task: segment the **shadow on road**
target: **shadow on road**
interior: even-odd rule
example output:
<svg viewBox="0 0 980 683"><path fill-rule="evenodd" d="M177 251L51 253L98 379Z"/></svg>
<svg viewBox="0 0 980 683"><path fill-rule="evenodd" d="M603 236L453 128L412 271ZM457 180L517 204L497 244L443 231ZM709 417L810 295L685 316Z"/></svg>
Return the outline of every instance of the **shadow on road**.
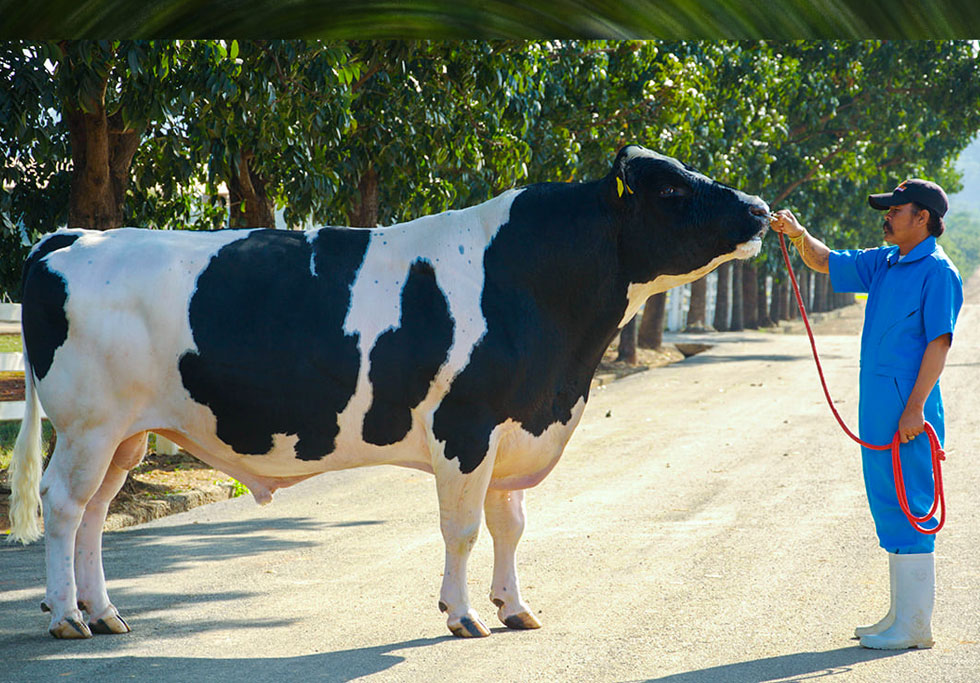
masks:
<svg viewBox="0 0 980 683"><path fill-rule="evenodd" d="M806 652L735 663L656 678L646 679L646 683L713 683L720 681L735 683L790 679L799 680L821 678L847 673L853 670L854 665L911 652L907 650L891 651L865 649L857 646L821 652Z"/></svg>
<svg viewBox="0 0 980 683"><path fill-rule="evenodd" d="M683 364L688 367L693 365L743 362L789 362L805 360L813 357L807 354L738 354L734 355L712 354L700 354L684 359ZM821 353L821 360L830 359L841 359L847 357L842 355Z"/></svg>
<svg viewBox="0 0 980 683"><path fill-rule="evenodd" d="M449 634L440 637L424 638L378 646L292 657L270 658L229 657L225 658L189 658L120 656L82 658L67 648L62 657L40 659L13 666L17 680L58 680L67 676L73 680L122 679L220 682L305 680L328 681L348 681L384 671L402 662L405 658L391 653L402 650L429 646L453 639Z"/></svg>
<svg viewBox="0 0 980 683"><path fill-rule="evenodd" d="M324 530L354 525L380 523L375 521L328 523L305 517L286 517L215 523L200 523L165 526L142 526L105 534L103 538L103 555L107 580L164 573L192 563L219 561L225 558L312 547L315 543L290 539L280 532ZM0 565L4 568L0 578L0 592L44 587L44 541L25 546L0 542Z"/></svg>

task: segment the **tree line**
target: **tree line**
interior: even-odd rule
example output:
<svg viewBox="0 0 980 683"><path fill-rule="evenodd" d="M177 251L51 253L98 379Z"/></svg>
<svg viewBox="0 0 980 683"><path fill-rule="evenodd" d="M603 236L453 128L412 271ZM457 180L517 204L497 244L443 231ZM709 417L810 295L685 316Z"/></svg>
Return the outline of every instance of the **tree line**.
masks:
<svg viewBox="0 0 980 683"><path fill-rule="evenodd" d="M968 41L384 41L214 40L188 41L108 41L0 42L0 289L17 299L21 264L28 245L58 226L110 229L124 224L177 230L269 226L279 208L290 225L342 224L371 227L477 203L511 187L535 182L588 180L605 174L618 148L634 141L682 160L723 182L760 195L775 208L791 207L834 248L870 246L880 243L879 221L866 210L865 196L914 175L938 181L951 192L959 188L953 161L980 128L980 77L976 45ZM789 315L788 292L772 239L761 256L717 280L734 293L732 319L750 327ZM692 290L691 327L712 323L703 319L703 279ZM811 285L817 308L829 306L826 283L818 277ZM771 297L764 297L766 277L774 278ZM227 205L218 194L226 186Z"/></svg>

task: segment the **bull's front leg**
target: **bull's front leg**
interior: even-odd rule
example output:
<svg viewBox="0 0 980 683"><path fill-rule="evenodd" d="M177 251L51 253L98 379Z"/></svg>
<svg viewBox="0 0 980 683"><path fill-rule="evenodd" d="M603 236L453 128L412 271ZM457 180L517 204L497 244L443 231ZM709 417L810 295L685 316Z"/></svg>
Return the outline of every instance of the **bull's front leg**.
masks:
<svg viewBox="0 0 980 683"><path fill-rule="evenodd" d="M477 469L464 475L455 461L446 460L440 453L433 464L436 478L440 512L440 524L446 552L444 573L440 596L439 609L448 614L447 624L451 632L458 637L484 637L490 635L490 631L470 604L467 587L467 561L478 537L482 509L488 486L493 463L493 457L486 457Z"/></svg>
<svg viewBox="0 0 980 683"><path fill-rule="evenodd" d="M490 490L486 493L485 512L487 525L493 539L494 555L493 577L489 599L498 607L498 617L503 624L512 629L538 629L540 624L522 599L516 568L516 548L525 527L524 490Z"/></svg>

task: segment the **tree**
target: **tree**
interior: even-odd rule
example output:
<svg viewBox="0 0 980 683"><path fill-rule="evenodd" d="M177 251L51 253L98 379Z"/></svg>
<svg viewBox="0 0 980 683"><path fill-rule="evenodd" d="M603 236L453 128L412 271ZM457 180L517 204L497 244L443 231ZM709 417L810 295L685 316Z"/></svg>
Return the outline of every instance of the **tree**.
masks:
<svg viewBox="0 0 980 683"><path fill-rule="evenodd" d="M658 349L663 345L664 320L666 305L666 293L662 292L648 298L644 306L639 328L637 343L641 348Z"/></svg>

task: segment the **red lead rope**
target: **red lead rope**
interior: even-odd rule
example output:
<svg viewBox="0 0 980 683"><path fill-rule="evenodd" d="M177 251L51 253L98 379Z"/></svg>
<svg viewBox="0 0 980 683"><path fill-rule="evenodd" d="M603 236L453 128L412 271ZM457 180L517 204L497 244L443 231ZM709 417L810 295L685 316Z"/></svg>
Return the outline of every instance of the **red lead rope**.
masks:
<svg viewBox="0 0 980 683"><path fill-rule="evenodd" d="M941 461L945 459L945 454L941 447L935 430L929 422L925 422L924 427L930 443L934 478L934 500L931 510L923 517L917 517L912 514L907 499L900 459L900 435L897 430L891 443L886 445L878 445L867 443L851 432L837 411L829 392L817 351L814 337L790 260L783 233L779 232L779 238L784 260L788 270L798 306L809 338L820 381L829 406L839 425L850 438L862 446L875 450L891 450L896 493L901 508L912 526L918 531L925 534L935 534L944 526L946 515L946 509L942 479ZM940 517L937 527L930 529L924 528L920 525L933 518L938 508L940 512Z"/></svg>

